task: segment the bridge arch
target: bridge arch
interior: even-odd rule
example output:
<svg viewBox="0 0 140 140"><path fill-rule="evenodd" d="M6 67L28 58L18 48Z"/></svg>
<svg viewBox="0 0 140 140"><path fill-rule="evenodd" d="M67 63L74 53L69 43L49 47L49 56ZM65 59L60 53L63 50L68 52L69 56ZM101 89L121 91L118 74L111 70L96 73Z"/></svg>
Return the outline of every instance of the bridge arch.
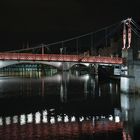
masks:
<svg viewBox="0 0 140 140"><path fill-rule="evenodd" d="M91 65L90 63L84 63L70 62L56 62L48 61L50 62L46 61L7 61L1 60L0 63L0 68L2 68L13 65L20 64L24 64L22 63L27 64L42 64L52 66L55 68L57 68L59 70L69 70L76 65L81 65L86 67L90 67ZM92 65L93 68L95 64L92 64Z"/></svg>
<svg viewBox="0 0 140 140"><path fill-rule="evenodd" d="M18 64L24 64L22 63L27 64L42 64L52 66L58 69L61 69L62 65L62 62L51 62L37 61L0 61L0 68L2 68L13 65Z"/></svg>

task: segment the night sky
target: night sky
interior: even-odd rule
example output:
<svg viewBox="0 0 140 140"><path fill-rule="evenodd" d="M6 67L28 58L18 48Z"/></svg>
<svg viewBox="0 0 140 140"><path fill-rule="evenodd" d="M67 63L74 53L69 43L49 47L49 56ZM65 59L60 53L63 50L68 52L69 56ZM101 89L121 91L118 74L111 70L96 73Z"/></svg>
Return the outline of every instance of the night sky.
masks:
<svg viewBox="0 0 140 140"><path fill-rule="evenodd" d="M77 35L81 35L89 32L96 31L96 30L112 24L120 21L127 18L127 17L131 17L135 20L140 20L140 11L139 4L138 0L132 0L134 1L128 0L1 0L0 5L0 51L6 50L19 49L28 43L31 46L37 45L44 42L50 43L69 38Z"/></svg>

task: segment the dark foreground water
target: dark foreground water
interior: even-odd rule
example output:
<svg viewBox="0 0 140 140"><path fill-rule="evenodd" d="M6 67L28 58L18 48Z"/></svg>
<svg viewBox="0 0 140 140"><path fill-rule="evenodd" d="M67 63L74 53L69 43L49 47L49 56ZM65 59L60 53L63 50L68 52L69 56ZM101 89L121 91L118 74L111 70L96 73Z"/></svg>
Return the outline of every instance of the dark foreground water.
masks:
<svg viewBox="0 0 140 140"><path fill-rule="evenodd" d="M88 74L79 75L77 74L71 74L67 72L63 72L50 76L40 78L6 77L0 77L0 140L101 140L135 140L140 139L140 96L133 94L134 95L125 94L120 92L120 80L107 80L99 79L99 77L91 76Z"/></svg>

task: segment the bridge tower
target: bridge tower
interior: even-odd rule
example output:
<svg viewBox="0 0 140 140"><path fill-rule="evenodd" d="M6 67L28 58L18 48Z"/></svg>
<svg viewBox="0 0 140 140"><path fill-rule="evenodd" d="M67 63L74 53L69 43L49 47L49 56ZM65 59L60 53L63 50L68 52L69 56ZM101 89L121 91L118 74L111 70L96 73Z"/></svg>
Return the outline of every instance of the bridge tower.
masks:
<svg viewBox="0 0 140 140"><path fill-rule="evenodd" d="M124 64L126 72L123 74L128 75L133 75L131 69L132 71L131 66L132 68L131 63L133 63L133 50L131 44L131 18L129 18L123 21L123 41L122 54L122 58L124 58Z"/></svg>
<svg viewBox="0 0 140 140"><path fill-rule="evenodd" d="M140 93L140 88L139 84L140 80L140 62L138 58L138 48L139 44L138 43L138 39L135 34L132 34L131 31L133 31L135 33L136 26L134 29L133 20L134 19L129 18L123 21L123 41L122 54L122 58L126 59L125 60L124 66L122 68L122 72L121 83L121 87L122 91L127 92L135 93L136 92ZM131 39L132 37L132 41L131 43ZM125 84L127 85L124 85Z"/></svg>

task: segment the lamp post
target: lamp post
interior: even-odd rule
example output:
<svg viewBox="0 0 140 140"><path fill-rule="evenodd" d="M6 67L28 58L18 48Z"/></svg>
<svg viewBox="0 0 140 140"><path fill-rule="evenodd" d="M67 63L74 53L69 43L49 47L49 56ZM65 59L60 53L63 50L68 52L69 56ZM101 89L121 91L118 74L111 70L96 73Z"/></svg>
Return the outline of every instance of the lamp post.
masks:
<svg viewBox="0 0 140 140"><path fill-rule="evenodd" d="M45 47L47 50L47 52L50 52L50 47L49 49L48 45L44 44L41 44L41 51L43 55L45 52Z"/></svg>
<svg viewBox="0 0 140 140"><path fill-rule="evenodd" d="M63 48L60 48L60 54L62 54L63 50Z"/></svg>
<svg viewBox="0 0 140 140"><path fill-rule="evenodd" d="M41 44L41 50L42 48L41 52L42 50L42 56L44 53L44 44Z"/></svg>

